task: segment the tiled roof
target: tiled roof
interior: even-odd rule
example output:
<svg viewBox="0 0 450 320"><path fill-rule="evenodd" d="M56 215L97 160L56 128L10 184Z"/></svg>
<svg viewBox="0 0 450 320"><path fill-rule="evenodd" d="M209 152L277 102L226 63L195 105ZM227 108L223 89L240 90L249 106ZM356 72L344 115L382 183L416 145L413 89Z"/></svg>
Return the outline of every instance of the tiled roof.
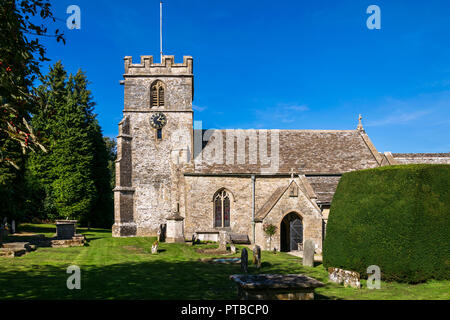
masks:
<svg viewBox="0 0 450 320"><path fill-rule="evenodd" d="M450 164L450 153L393 153L392 155L396 162L400 164Z"/></svg>
<svg viewBox="0 0 450 320"><path fill-rule="evenodd" d="M308 181L314 190L318 198L317 197L318 202L326 203L330 203L336 190L340 177L341 176L307 176Z"/></svg>
<svg viewBox="0 0 450 320"><path fill-rule="evenodd" d="M450 153L393 153L391 154L395 157L393 158L402 158L404 157L409 158L413 158L432 157L450 157Z"/></svg>
<svg viewBox="0 0 450 320"><path fill-rule="evenodd" d="M223 156L218 158L222 163L218 161L208 163L203 161L199 167L200 155L196 155L196 159L194 173L217 174L259 173L270 166L261 163L258 150L257 153L256 163L250 163L249 158L249 139L245 140L245 161L238 162L237 143L239 139L234 138L234 151L230 154L226 154L227 136L245 137L254 132L258 142L251 142L250 147L256 147L260 141L264 141L262 132L267 132L266 138L269 157L271 156L272 140L278 131L279 151L279 162L275 173L289 173L292 168L296 172L323 174L338 173L376 167L378 163L367 143L367 137L363 138L364 133L354 130L250 130L214 130L211 138L205 143L202 152L204 160L208 154L213 156L221 154L214 150L220 139L223 146ZM230 164L226 163L227 157L234 160ZM215 139L216 135L221 137ZM379 156L377 151L375 156Z"/></svg>

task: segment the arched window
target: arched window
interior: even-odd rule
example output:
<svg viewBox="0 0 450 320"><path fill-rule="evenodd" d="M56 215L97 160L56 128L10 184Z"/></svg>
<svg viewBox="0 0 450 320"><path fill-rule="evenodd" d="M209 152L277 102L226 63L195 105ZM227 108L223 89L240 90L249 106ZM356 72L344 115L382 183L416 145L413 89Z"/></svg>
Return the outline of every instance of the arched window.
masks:
<svg viewBox="0 0 450 320"><path fill-rule="evenodd" d="M165 102L164 93L165 90L163 81L157 80L151 86L151 107L160 107L164 106Z"/></svg>
<svg viewBox="0 0 450 320"><path fill-rule="evenodd" d="M228 194L225 190L220 190L216 195L214 199L214 214L215 220L214 226L217 227L229 227L230 225L230 198Z"/></svg>

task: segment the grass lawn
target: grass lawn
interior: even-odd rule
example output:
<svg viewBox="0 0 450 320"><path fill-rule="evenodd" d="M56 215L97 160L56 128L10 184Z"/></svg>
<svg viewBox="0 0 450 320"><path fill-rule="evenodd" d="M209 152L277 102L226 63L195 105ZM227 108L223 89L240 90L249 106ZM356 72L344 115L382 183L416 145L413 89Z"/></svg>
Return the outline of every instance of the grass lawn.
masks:
<svg viewBox="0 0 450 320"><path fill-rule="evenodd" d="M198 260L209 256L195 252L195 248L215 246L203 244L195 247L185 244L160 244L161 252L157 255L151 255L151 246L156 238L112 238L110 230L77 228L78 232L86 235L89 245L84 247L60 248L40 248L23 256L14 258L0 257L0 299L237 299L237 292L235 284L229 280L229 275L240 273L240 265L220 265L203 263ZM427 283L415 285L382 282L380 290L367 290L364 280L362 289L345 288L327 281L327 273L321 264L310 268L301 266L301 259L285 253L262 252L262 267L258 272L253 265L249 264L249 273L302 273L324 282L326 286L316 290L316 299L450 299L450 281L431 281ZM78 265L81 269L81 290L68 290L65 282L69 276L66 272L68 265ZM36 225L26 224L21 226L21 231L41 233L49 237L55 235L55 227L51 225ZM9 241L18 241L16 237L9 236Z"/></svg>

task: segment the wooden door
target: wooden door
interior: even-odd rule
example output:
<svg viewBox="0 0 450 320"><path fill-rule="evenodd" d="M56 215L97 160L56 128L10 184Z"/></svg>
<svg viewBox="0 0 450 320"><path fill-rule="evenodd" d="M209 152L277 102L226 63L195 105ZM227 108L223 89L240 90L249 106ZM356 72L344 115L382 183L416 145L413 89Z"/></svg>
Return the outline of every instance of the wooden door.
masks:
<svg viewBox="0 0 450 320"><path fill-rule="evenodd" d="M296 215L292 215L292 218L290 222L290 249L291 251L295 250L299 250L299 249L298 245L303 243L303 227L302 220Z"/></svg>

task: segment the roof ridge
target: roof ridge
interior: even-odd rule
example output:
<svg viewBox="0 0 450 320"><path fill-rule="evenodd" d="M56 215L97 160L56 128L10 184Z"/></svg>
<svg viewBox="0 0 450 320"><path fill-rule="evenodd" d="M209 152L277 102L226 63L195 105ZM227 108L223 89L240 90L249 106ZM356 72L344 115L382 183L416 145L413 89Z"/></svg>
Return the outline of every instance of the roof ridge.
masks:
<svg viewBox="0 0 450 320"><path fill-rule="evenodd" d="M260 131L265 130L269 131L276 130L282 132L354 132L358 132L358 130L354 129L267 129L263 128L253 129L246 129L232 128L226 129L210 128L208 129L201 129L204 131L210 130L221 131L251 131L249 130L256 131ZM193 129L196 130L201 130L199 129Z"/></svg>

